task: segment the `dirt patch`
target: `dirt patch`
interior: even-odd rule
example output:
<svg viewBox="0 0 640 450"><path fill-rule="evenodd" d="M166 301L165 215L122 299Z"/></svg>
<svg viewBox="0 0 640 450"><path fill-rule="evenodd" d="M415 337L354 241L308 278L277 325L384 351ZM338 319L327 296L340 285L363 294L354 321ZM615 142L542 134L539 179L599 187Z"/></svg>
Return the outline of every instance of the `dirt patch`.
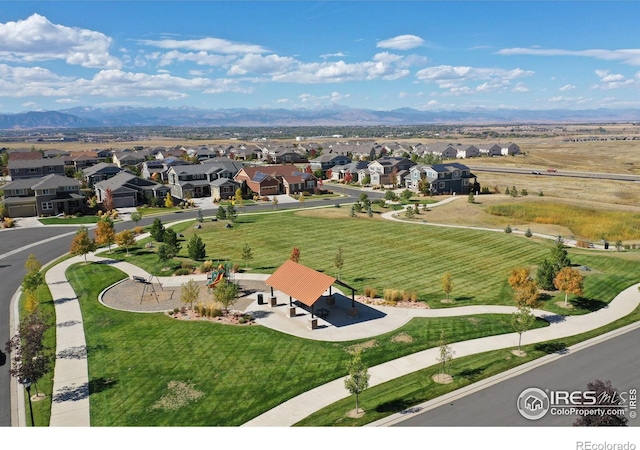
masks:
<svg viewBox="0 0 640 450"><path fill-rule="evenodd" d="M362 343L353 345L345 348L346 353L352 353L358 350L362 350L363 351L367 349L373 348L378 346L378 341L374 339L370 340Z"/></svg>
<svg viewBox="0 0 640 450"><path fill-rule="evenodd" d="M409 335L403 332L396 335L395 335L391 338L391 342L396 343L411 343L413 342L413 338Z"/></svg>
<svg viewBox="0 0 640 450"><path fill-rule="evenodd" d="M572 309L574 308L573 304L569 303L565 304L565 302L563 301L559 301L555 302L556 307L557 306L564 309Z"/></svg>
<svg viewBox="0 0 640 450"><path fill-rule="evenodd" d="M178 381L170 381L167 386L166 393L156 402L151 407L151 409L160 409L166 411L174 411L183 407L195 401L204 396L204 393L195 389L194 384Z"/></svg>
<svg viewBox="0 0 640 450"><path fill-rule="evenodd" d="M358 409L358 410L355 409L351 410L347 413L347 417L351 418L356 419L363 417L365 415L365 411L363 409L359 408Z"/></svg>
<svg viewBox="0 0 640 450"><path fill-rule="evenodd" d="M453 378L451 375L447 374L439 374L441 373L434 375L433 374L432 379L433 381L440 384L449 384L453 382Z"/></svg>
<svg viewBox="0 0 640 450"><path fill-rule="evenodd" d="M519 357L524 357L528 354L527 353L521 350L512 350L511 353L516 356Z"/></svg>

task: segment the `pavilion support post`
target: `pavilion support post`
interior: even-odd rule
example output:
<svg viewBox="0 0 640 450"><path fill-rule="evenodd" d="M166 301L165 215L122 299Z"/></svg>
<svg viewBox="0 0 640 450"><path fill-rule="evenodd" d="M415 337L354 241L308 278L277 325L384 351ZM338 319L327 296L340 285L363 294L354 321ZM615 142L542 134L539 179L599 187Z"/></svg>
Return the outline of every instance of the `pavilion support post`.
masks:
<svg viewBox="0 0 640 450"><path fill-rule="evenodd" d="M270 289L271 297L272 297L274 296L274 292L273 287L270 287Z"/></svg>
<svg viewBox="0 0 640 450"><path fill-rule="evenodd" d="M289 306L293 306L292 298L293 297L289 296Z"/></svg>
<svg viewBox="0 0 640 450"><path fill-rule="evenodd" d="M352 302L352 308L355 307L355 291L352 290L352 294L351 298Z"/></svg>

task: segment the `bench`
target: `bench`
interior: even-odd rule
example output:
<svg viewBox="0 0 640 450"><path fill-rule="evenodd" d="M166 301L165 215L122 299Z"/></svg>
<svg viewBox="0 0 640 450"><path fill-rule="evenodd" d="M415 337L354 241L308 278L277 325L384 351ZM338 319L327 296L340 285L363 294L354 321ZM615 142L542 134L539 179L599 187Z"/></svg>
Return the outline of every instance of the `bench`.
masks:
<svg viewBox="0 0 640 450"><path fill-rule="evenodd" d="M147 280L145 278L138 276L132 276L133 281L137 283L142 283L147 284Z"/></svg>

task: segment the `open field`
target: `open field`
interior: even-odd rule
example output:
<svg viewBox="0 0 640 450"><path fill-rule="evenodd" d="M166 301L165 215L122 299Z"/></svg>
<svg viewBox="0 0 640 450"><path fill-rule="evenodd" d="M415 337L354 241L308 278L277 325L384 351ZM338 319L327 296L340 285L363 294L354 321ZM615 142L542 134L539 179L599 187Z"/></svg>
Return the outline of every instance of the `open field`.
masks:
<svg viewBox="0 0 640 450"><path fill-rule="evenodd" d="M509 315L487 315L434 319L414 319L400 329L371 339L337 343L315 341L288 336L260 326L240 327L201 321L177 321L162 314L138 314L106 309L95 300L102 289L125 276L121 271L103 264L79 264L68 269L68 277L80 300L87 339L91 401L91 426L237 426L288 399L346 373L344 363L349 357L347 350L355 344L367 342L368 349L364 358L366 364L374 365L437 345L442 330L451 342L473 339L483 336L513 332ZM399 342L394 337L401 333L413 339ZM535 327L548 326L546 322L538 320Z"/></svg>

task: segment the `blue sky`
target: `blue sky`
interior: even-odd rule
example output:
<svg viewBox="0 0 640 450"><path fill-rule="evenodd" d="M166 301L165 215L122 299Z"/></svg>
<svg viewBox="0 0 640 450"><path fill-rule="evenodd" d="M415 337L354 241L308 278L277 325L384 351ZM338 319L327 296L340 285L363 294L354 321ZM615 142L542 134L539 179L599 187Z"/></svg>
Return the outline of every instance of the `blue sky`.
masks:
<svg viewBox="0 0 640 450"><path fill-rule="evenodd" d="M82 106L105 107L118 105L217 108L314 108L338 106L384 110L406 107L422 110L467 110L477 108L549 109L640 108L640 1L586 1L553 2L490 1L328 1L208 1L183 2L151 1L39 1L3 1L0 10L0 113L15 113L30 110L54 110Z"/></svg>

